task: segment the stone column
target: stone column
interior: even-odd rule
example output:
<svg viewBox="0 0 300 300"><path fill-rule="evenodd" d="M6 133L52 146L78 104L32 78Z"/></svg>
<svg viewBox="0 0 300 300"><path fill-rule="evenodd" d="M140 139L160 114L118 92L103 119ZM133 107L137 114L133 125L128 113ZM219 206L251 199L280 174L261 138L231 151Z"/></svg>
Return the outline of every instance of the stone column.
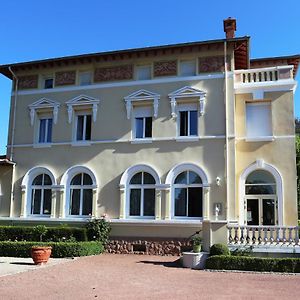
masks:
<svg viewBox="0 0 300 300"><path fill-rule="evenodd" d="M210 219L209 215L210 217L210 212L209 207L210 203L209 202L209 187L203 187L203 220L208 220Z"/></svg>
<svg viewBox="0 0 300 300"><path fill-rule="evenodd" d="M58 190L52 189L52 193L51 206L51 213L50 218L55 218L56 216L56 200L57 196L56 198L58 192L56 191Z"/></svg>
<svg viewBox="0 0 300 300"><path fill-rule="evenodd" d="M60 218L64 218L65 216L65 191L63 190L59 190L58 192L58 196L57 201L59 204L59 216Z"/></svg>
<svg viewBox="0 0 300 300"><path fill-rule="evenodd" d="M93 189L92 205L92 216L93 218L97 217L97 189Z"/></svg>
<svg viewBox="0 0 300 300"><path fill-rule="evenodd" d="M126 200L125 187L120 187L120 213L119 218L121 219L125 219L126 217Z"/></svg>
<svg viewBox="0 0 300 300"><path fill-rule="evenodd" d="M161 218L161 190L156 190L155 208L155 218L156 220L160 220Z"/></svg>
<svg viewBox="0 0 300 300"><path fill-rule="evenodd" d="M165 194L165 218L163 219L170 220L171 218L171 192L170 188L168 189L166 189Z"/></svg>
<svg viewBox="0 0 300 300"><path fill-rule="evenodd" d="M22 187L21 196L21 208L20 217L26 217L26 193L27 195L26 191L26 187L22 186L21 189Z"/></svg>

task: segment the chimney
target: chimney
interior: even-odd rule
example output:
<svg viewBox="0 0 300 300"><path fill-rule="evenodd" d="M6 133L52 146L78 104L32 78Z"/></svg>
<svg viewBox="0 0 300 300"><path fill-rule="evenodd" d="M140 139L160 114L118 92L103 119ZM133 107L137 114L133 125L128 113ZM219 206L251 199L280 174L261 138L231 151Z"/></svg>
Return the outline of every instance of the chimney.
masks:
<svg viewBox="0 0 300 300"><path fill-rule="evenodd" d="M234 38L235 37L236 25L236 19L229 17L223 21L224 27L224 31L226 34L226 39Z"/></svg>

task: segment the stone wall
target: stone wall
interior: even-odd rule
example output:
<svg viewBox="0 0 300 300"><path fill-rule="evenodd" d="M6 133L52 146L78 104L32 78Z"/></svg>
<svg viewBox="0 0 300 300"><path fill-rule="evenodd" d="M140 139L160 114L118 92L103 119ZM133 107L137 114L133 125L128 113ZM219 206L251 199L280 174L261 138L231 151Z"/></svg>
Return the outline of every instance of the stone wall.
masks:
<svg viewBox="0 0 300 300"><path fill-rule="evenodd" d="M191 242L184 239L169 239L147 238L126 239L122 238L111 238L106 247L106 252L114 254L131 254L154 255L169 255L178 256L184 251L190 251L192 248Z"/></svg>

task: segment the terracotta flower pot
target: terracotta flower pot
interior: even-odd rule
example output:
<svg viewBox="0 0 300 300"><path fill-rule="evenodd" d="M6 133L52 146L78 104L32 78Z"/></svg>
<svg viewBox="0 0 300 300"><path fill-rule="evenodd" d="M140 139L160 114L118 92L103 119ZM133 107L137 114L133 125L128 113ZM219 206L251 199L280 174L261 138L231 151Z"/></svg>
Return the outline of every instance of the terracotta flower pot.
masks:
<svg viewBox="0 0 300 300"><path fill-rule="evenodd" d="M36 265L41 265L46 264L51 254L52 248L51 246L33 246L31 249L31 256L33 260Z"/></svg>

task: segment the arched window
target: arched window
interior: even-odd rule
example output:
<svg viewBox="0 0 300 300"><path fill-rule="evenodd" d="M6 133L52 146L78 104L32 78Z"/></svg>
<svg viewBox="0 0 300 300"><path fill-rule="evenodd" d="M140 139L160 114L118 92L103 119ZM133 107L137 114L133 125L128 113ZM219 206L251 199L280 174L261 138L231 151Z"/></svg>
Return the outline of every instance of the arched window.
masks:
<svg viewBox="0 0 300 300"><path fill-rule="evenodd" d="M154 177L150 174L146 172L139 172L132 176L129 183L129 216L136 217L154 217L155 213L155 181Z"/></svg>
<svg viewBox="0 0 300 300"><path fill-rule="evenodd" d="M202 205L203 195L203 186L202 181L199 175L193 171L189 170L182 172L178 174L174 181L174 217L182 217L201 218L203 215L203 209Z"/></svg>
<svg viewBox="0 0 300 300"><path fill-rule="evenodd" d="M266 170L259 169L252 172L247 176L245 183L245 192L246 210L246 220L248 225L275 225L277 222L277 211L276 182L274 176Z"/></svg>
<svg viewBox="0 0 300 300"><path fill-rule="evenodd" d="M84 173L79 173L73 177L70 183L70 200L69 215L78 216L87 216L92 214L93 192L93 180L88 174Z"/></svg>
<svg viewBox="0 0 300 300"><path fill-rule="evenodd" d="M40 174L33 179L31 188L32 192L31 197L31 214L34 215L49 215L51 214L52 192L52 181L49 175L45 174Z"/></svg>

